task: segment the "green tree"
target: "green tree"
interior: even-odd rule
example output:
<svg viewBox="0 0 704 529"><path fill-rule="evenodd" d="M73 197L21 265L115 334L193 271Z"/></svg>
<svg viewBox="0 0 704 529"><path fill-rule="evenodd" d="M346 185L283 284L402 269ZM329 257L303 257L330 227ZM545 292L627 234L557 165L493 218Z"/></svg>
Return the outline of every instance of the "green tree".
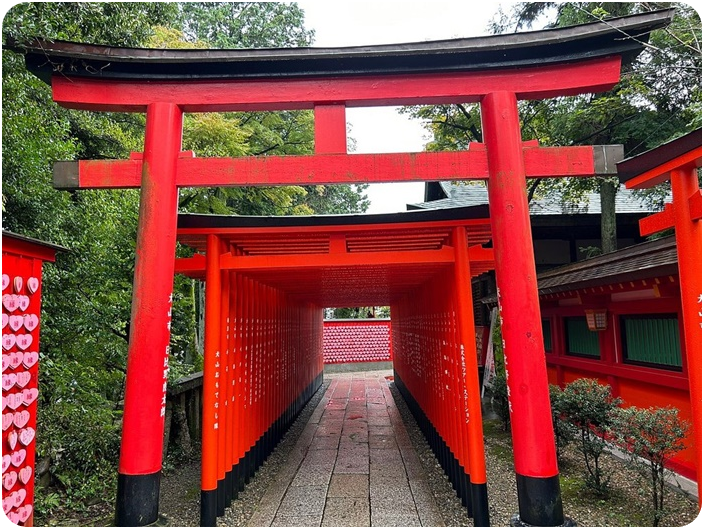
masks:
<svg viewBox="0 0 704 529"><path fill-rule="evenodd" d="M649 46L630 64L624 65L621 81L609 92L537 101L522 101L519 106L524 140L537 139L543 145L623 144L628 158L701 126L701 22L696 11L689 5L652 2L528 2L515 5L509 14L499 11L490 28L495 34L530 29L543 20L548 19L547 28L591 22L612 16L619 16L672 6L677 7L673 22L668 28L652 32ZM469 141L481 141L479 105L445 105L434 107L414 107L406 111L426 120L433 135L429 150L447 150L466 149ZM588 191L598 191L601 197L602 215L602 252L616 250L615 200L618 182L613 178L567 179L548 179L529 182L529 197L559 193L569 202L579 200ZM645 193L643 198L661 206L668 189L666 185Z"/></svg>
<svg viewBox="0 0 704 529"><path fill-rule="evenodd" d="M94 497L112 503L120 423L119 403L122 397L128 339L139 193L135 190L113 190L58 192L52 188L52 163L57 160L124 158L143 148L144 115L82 112L61 108L52 101L50 88L25 70L22 54L12 50L36 37L91 43L138 47L213 46L212 42L182 36L191 29L183 15L190 10L193 21L200 17L197 4L112 2L19 3L10 9L3 20L2 82L3 114L2 118L3 229L64 245L71 251L59 254L56 263L45 267L42 324L42 361L38 456L50 462L51 484L73 507ZM186 115L183 146L203 156L238 156L252 154L297 154L312 152L312 113L243 113ZM269 214L358 211L366 207L360 189L325 187L314 195L302 186L271 188L240 188L184 190L181 196L182 210L226 213ZM241 10L231 47L302 45L312 36L295 15L297 7L258 3L227 5ZM176 376L196 361L194 283L179 276L175 278L170 363ZM56 509L55 493L37 490L37 521L44 521L49 507ZM199 24L205 35L224 35L220 27L208 32L207 13L226 6L212 2L203 6ZM85 450L81 455L78 444L84 443Z"/></svg>

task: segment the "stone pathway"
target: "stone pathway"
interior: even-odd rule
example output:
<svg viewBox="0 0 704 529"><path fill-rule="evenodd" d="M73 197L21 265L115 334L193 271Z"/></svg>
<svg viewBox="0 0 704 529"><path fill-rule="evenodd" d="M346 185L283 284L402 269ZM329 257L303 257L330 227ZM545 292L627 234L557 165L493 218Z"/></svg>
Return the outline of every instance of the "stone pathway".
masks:
<svg viewBox="0 0 704 529"><path fill-rule="evenodd" d="M248 526L396 526L442 526L443 521L416 453L413 448L384 376L390 372L370 372L349 374L325 374L330 384L322 400L313 413L288 461L281 469L275 482L268 488Z"/></svg>

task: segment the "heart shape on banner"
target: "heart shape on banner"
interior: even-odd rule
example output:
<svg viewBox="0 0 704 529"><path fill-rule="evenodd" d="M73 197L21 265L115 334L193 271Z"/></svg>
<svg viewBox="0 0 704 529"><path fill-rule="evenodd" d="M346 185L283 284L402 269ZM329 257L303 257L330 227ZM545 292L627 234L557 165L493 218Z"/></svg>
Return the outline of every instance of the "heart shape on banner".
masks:
<svg viewBox="0 0 704 529"><path fill-rule="evenodd" d="M29 277L27 281L27 289L31 295L32 294L33 294L38 290L39 286L39 281L37 277Z"/></svg>
<svg viewBox="0 0 704 529"><path fill-rule="evenodd" d="M13 287L15 292L19 294L21 291L24 284L24 279L20 276L16 276L13 281Z"/></svg>
<svg viewBox="0 0 704 529"><path fill-rule="evenodd" d="M13 393L6 396L7 406L13 410L15 410L24 404L24 396L20 393Z"/></svg>
<svg viewBox="0 0 704 529"><path fill-rule="evenodd" d="M30 351L23 353L22 364L28 369L29 369L36 364L39 358L39 353L35 351L29 352Z"/></svg>
<svg viewBox="0 0 704 529"><path fill-rule="evenodd" d="M23 390L22 393L24 404L28 406L32 404L36 400L38 396L38 388L29 388Z"/></svg>
<svg viewBox="0 0 704 529"><path fill-rule="evenodd" d="M9 454L6 454L2 456L2 473L4 473L9 467L11 463L11 458Z"/></svg>
<svg viewBox="0 0 704 529"><path fill-rule="evenodd" d="M13 387L17 381L17 375L14 373L2 374L2 386L3 390L7 391Z"/></svg>
<svg viewBox="0 0 704 529"><path fill-rule="evenodd" d="M39 317L35 314L28 314L24 315L23 322L26 329L31 332L37 327L39 323Z"/></svg>
<svg viewBox="0 0 704 529"><path fill-rule="evenodd" d="M16 341L17 345L20 349L25 350L30 347L33 341L33 336L30 334L18 334L16 337Z"/></svg>
<svg viewBox="0 0 704 529"><path fill-rule="evenodd" d="M2 345L3 349L8 350L12 348L15 345L16 341L16 336L12 334L6 334L2 335Z"/></svg>
<svg viewBox="0 0 704 529"><path fill-rule="evenodd" d="M18 512L14 511L12 511L7 513L7 515L9 519L13 524L18 525L19 525L19 516ZM11 498L13 502L13 507L14 505L14 496Z"/></svg>
<svg viewBox="0 0 704 529"><path fill-rule="evenodd" d="M21 449L16 451L11 454L11 461L12 465L16 467L20 467L24 462L26 458L26 449Z"/></svg>
<svg viewBox="0 0 704 529"><path fill-rule="evenodd" d="M27 466L20 470L18 474L19 480L24 485L28 484L31 478L32 474L33 471L31 466Z"/></svg>
<svg viewBox="0 0 704 529"><path fill-rule="evenodd" d="M2 315L2 327L3 329L7 326L9 322L9 315L3 312Z"/></svg>
<svg viewBox="0 0 704 529"><path fill-rule="evenodd" d="M29 306L30 302L29 297L25 295L19 295L18 298L18 303L19 307L22 311L26 311Z"/></svg>
<svg viewBox="0 0 704 529"><path fill-rule="evenodd" d="M19 428L23 428L28 422L30 418L30 413L26 410L19 412L15 412L13 418L13 423Z"/></svg>
<svg viewBox="0 0 704 529"><path fill-rule="evenodd" d="M15 507L19 507L23 503L25 499L27 494L25 489L19 489L12 494L11 497L13 497Z"/></svg>
<svg viewBox="0 0 704 529"><path fill-rule="evenodd" d="M3 305L7 310L9 312L13 312L19 308L19 297L15 294L5 294L2 298Z"/></svg>
<svg viewBox="0 0 704 529"><path fill-rule="evenodd" d="M7 406L7 401L5 395L2 395L2 409L3 413L4 411Z"/></svg>
<svg viewBox="0 0 704 529"><path fill-rule="evenodd" d="M18 478L17 472L11 471L3 474L2 481L3 487L8 491L12 489L16 483Z"/></svg>
<svg viewBox="0 0 704 529"><path fill-rule="evenodd" d="M14 413L6 413L8 414L3 414L2 419L2 429L3 431L7 430L10 426L12 426L14 419ZM4 464L4 455L3 457L3 466Z"/></svg>
<svg viewBox="0 0 704 529"><path fill-rule="evenodd" d="M33 428L29 427L19 431L19 439L20 443L26 447L32 442L35 437L36 432Z"/></svg>
<svg viewBox="0 0 704 529"><path fill-rule="evenodd" d="M3 292L9 285L10 283L10 278L8 274L2 274L2 288Z"/></svg>
<svg viewBox="0 0 704 529"><path fill-rule="evenodd" d="M23 363L24 355L23 353L18 351L19 352L14 352L9 355L10 366L13 370L20 366Z"/></svg>
<svg viewBox="0 0 704 529"><path fill-rule="evenodd" d="M17 510L17 514L20 522L24 523L28 520L33 510L33 506L28 504L21 507Z"/></svg>
<svg viewBox="0 0 704 529"><path fill-rule="evenodd" d="M17 523L18 522L12 520L10 516L10 510L13 508L14 504L14 499L9 496L3 498L2 502L3 506L3 510L4 512L13 523Z"/></svg>
<svg viewBox="0 0 704 529"><path fill-rule="evenodd" d="M17 385L19 388L23 388L30 382L31 378L31 374L27 371L25 371L17 373Z"/></svg>
<svg viewBox="0 0 704 529"><path fill-rule="evenodd" d="M14 450L17 444L18 438L18 432L14 430L8 433L7 439L8 445L9 445L11 450Z"/></svg>
<svg viewBox="0 0 704 529"><path fill-rule="evenodd" d="M11 329L15 332L16 332L21 328L24 323L24 317L21 315L13 315L9 316L9 325Z"/></svg>
<svg viewBox="0 0 704 529"><path fill-rule="evenodd" d="M2 372L4 372L6 368L8 368L10 365L10 355L7 355L3 354L2 357Z"/></svg>

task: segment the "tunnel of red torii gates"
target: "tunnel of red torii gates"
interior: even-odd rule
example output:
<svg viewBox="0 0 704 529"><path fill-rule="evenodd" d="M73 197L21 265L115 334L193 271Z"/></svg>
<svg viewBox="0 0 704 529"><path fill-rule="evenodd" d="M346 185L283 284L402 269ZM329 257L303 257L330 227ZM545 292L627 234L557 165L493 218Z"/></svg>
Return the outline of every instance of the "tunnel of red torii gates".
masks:
<svg viewBox="0 0 704 529"><path fill-rule="evenodd" d="M341 277L357 288L334 292L335 303L358 301L389 302L393 310L395 367L401 390L435 442L437 452L478 525L489 525L474 353L469 292L470 275L491 261L481 243L491 237L505 344L518 501L517 524L556 526L565 523L554 444L525 178L580 177L615 174L615 163L623 156L617 146L544 147L522 141L517 102L610 90L619 80L622 65L642 52L651 31L668 25L674 10L664 10L584 25L517 34L416 43L358 47L225 50L133 49L41 40L23 49L28 69L50 84L57 104L80 110L146 113L144 151L124 160L58 162L54 170L55 187L62 189L139 188L141 195L116 510L117 525L147 525L157 520L177 222L179 187L357 183L483 179L488 185L491 219L447 219L417 223L365 226L363 221L335 227L328 224L296 227L296 221L273 221L238 230L236 220L214 220L196 236L182 224L181 240L206 252L190 261L193 273L206 274L208 332L206 342L203 442L204 447L201 524L211 525L321 383L322 359L317 336L322 325L322 308L334 300L330 290ZM483 141L456 152L347 154L346 107L480 103ZM314 110L314 154L298 156L250 156L238 158L199 158L181 148L183 113L296 110ZM442 388L444 369L449 372L449 389ZM222 368L230 385L222 389Z"/></svg>
<svg viewBox="0 0 704 529"><path fill-rule="evenodd" d="M205 280L205 339L202 464L203 507L211 497L213 514L203 511L203 524L214 514L223 515L225 505L254 466L260 464L282 432L278 421L292 416L286 408L289 385L307 393L320 386L322 369L323 311L325 307L391 306L395 380L414 409L419 409L430 427L436 451L447 453L440 459L466 505L471 508L471 492L475 488L474 515L488 522L483 441L481 412L470 279L493 268L493 250L481 247L492 237L489 218L471 218L477 211L459 209L435 212L319 217L254 217L195 215L180 215L178 240L198 251L194 257L177 260L176 271ZM264 406L248 416L244 397L222 392L251 369L254 360L263 374L261 395L272 400L263 404L256 391L252 406ZM246 383L239 388L246 395L252 390ZM253 416L264 420L251 423ZM233 431L237 441L233 450Z"/></svg>

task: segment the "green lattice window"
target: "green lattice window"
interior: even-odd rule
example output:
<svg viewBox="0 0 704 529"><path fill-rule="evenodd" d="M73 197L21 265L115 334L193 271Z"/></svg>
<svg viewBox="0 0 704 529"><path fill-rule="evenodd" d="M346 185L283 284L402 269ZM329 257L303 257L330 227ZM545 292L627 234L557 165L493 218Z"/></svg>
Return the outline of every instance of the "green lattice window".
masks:
<svg viewBox="0 0 704 529"><path fill-rule="evenodd" d="M622 316L620 319L624 362L642 364L670 369L682 370L682 358L678 320L676 314L659 314L655 315Z"/></svg>
<svg viewBox="0 0 704 529"><path fill-rule="evenodd" d="M569 355L585 356L596 358L600 358L599 333L594 331L589 330L585 316L573 317L565 318L566 350Z"/></svg>
<svg viewBox="0 0 704 529"><path fill-rule="evenodd" d="M545 352L552 352L552 342L551 327L551 323L549 319L542 319L542 329L544 344L544 348Z"/></svg>

